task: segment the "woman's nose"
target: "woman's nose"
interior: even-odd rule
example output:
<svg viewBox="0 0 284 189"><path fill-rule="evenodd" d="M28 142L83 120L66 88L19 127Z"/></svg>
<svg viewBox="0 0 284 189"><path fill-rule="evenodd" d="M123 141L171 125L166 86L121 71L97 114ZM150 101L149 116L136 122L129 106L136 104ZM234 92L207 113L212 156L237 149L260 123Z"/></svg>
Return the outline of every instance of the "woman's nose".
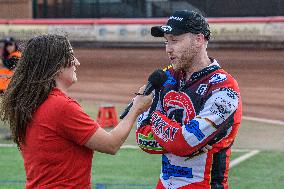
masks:
<svg viewBox="0 0 284 189"><path fill-rule="evenodd" d="M80 63L76 57L75 59L75 66L79 66L80 64Z"/></svg>

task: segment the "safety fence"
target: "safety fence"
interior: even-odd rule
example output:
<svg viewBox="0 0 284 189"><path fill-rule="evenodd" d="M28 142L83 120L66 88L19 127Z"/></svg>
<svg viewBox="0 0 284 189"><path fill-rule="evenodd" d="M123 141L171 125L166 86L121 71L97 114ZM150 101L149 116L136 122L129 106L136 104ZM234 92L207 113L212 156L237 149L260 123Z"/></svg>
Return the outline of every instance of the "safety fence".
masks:
<svg viewBox="0 0 284 189"><path fill-rule="evenodd" d="M55 19L35 19L0 20L0 38L4 38L8 36L12 36L19 40L26 40L34 36L42 34L53 33L67 35L72 42L82 44L88 44L94 46L98 45L105 46L110 46L115 44L119 46L127 45L138 46L162 46L164 38L153 38L150 33L150 28L155 25L160 25L165 24L167 18L160 18L158 19ZM267 45L271 44L275 47L284 47L284 16L280 16L278 17L265 17L243 18L208 18L211 30L211 40L209 44L225 46L227 45L231 46L235 44L245 44L252 45L260 43L267 44Z"/></svg>

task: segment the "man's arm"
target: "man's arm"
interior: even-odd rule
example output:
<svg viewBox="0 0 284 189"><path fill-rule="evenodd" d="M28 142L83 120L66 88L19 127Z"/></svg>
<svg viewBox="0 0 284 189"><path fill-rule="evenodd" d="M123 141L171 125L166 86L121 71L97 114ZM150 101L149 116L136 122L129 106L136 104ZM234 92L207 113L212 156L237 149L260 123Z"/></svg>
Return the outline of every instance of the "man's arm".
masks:
<svg viewBox="0 0 284 189"><path fill-rule="evenodd" d="M157 141L154 137L152 132L151 127L149 120L148 120L136 130L136 141L139 147L144 151L151 154L163 154L168 152L157 142Z"/></svg>
<svg viewBox="0 0 284 189"><path fill-rule="evenodd" d="M140 115L137 122L136 139L136 141L139 147L144 151L151 154L161 154L166 153L166 152L162 146L157 142L153 136L151 128L150 119L153 112L158 110L162 111L161 104L161 103L159 99L160 93L160 91L155 91L155 95L151 107L145 112Z"/></svg>
<svg viewBox="0 0 284 189"><path fill-rule="evenodd" d="M150 125L151 123L151 130L156 141L167 151L179 156L186 156L195 152L205 146L211 140L221 132L226 126L224 123L233 118L234 114L238 107L239 99L238 94L231 89L227 88L221 88L213 91L211 96L207 100L201 112L186 124L182 125L170 119L159 111L155 111L151 116Z"/></svg>

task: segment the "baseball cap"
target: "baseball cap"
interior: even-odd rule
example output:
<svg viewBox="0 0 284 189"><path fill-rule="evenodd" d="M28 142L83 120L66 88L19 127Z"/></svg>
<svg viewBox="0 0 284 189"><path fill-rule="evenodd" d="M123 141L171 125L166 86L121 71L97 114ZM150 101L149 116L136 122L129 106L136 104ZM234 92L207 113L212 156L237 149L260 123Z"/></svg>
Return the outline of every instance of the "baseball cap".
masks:
<svg viewBox="0 0 284 189"><path fill-rule="evenodd" d="M182 10L180 11L175 11L173 15L169 17L169 18L166 25L160 26L155 26L151 28L151 35L155 37L164 37L164 34L168 34L179 35L186 33L200 34L198 33L202 33L208 41L210 38L210 30L208 22L205 19L202 15L194 11Z"/></svg>

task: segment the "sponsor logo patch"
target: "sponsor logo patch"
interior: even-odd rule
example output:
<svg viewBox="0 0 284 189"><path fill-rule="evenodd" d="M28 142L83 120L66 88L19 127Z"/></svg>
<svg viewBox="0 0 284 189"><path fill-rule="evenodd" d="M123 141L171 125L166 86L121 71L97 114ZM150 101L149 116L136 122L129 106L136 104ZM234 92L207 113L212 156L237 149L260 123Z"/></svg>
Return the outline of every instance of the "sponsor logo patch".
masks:
<svg viewBox="0 0 284 189"><path fill-rule="evenodd" d="M173 127L170 125L165 121L156 113L154 113L152 117L152 124L153 122L152 128L153 132L160 138L165 142L172 141L173 141L178 130L178 128Z"/></svg>
<svg viewBox="0 0 284 189"><path fill-rule="evenodd" d="M167 114L167 118L168 117L174 121L175 121L181 124L185 124L187 123L196 116L195 110L192 102L190 98L187 94L182 92L170 91L165 96L163 100L163 107Z"/></svg>
<svg viewBox="0 0 284 189"><path fill-rule="evenodd" d="M163 151L163 149L159 144L154 138L152 133L148 133L150 134L147 136L144 135L140 133L138 135L138 143L141 148L150 150L159 151Z"/></svg>
<svg viewBox="0 0 284 189"><path fill-rule="evenodd" d="M164 32L171 31L172 31L172 27L170 26L161 26L161 28Z"/></svg>
<svg viewBox="0 0 284 189"><path fill-rule="evenodd" d="M163 155L162 156L162 176L164 180L168 180L169 178L173 176L174 177L178 177L193 178L192 169L192 168L178 166L170 164L169 160L168 160L167 156Z"/></svg>
<svg viewBox="0 0 284 189"><path fill-rule="evenodd" d="M217 73L215 74L210 78L209 83L212 84L216 84L224 81L228 78L227 77L225 74Z"/></svg>
<svg viewBox="0 0 284 189"><path fill-rule="evenodd" d="M197 94L204 95L207 89L207 84L200 84L197 90L196 91Z"/></svg>
<svg viewBox="0 0 284 189"><path fill-rule="evenodd" d="M172 16L167 20L172 20L170 19L181 21L184 19L182 17L178 17Z"/></svg>
<svg viewBox="0 0 284 189"><path fill-rule="evenodd" d="M214 102L211 108L210 109L211 112L217 115L223 120L225 121L230 115L235 108L236 110L236 107L229 101L221 97L217 97L214 101Z"/></svg>
<svg viewBox="0 0 284 189"><path fill-rule="evenodd" d="M230 96L230 98L235 100L236 99L238 98L238 93L231 89L227 88L221 88L220 91L224 91L228 93L226 93L229 98Z"/></svg>
<svg viewBox="0 0 284 189"><path fill-rule="evenodd" d="M205 136L199 128L199 122L195 120L191 120L190 123L185 125L186 130L191 133L194 134L195 137L200 141L204 139L205 137Z"/></svg>

